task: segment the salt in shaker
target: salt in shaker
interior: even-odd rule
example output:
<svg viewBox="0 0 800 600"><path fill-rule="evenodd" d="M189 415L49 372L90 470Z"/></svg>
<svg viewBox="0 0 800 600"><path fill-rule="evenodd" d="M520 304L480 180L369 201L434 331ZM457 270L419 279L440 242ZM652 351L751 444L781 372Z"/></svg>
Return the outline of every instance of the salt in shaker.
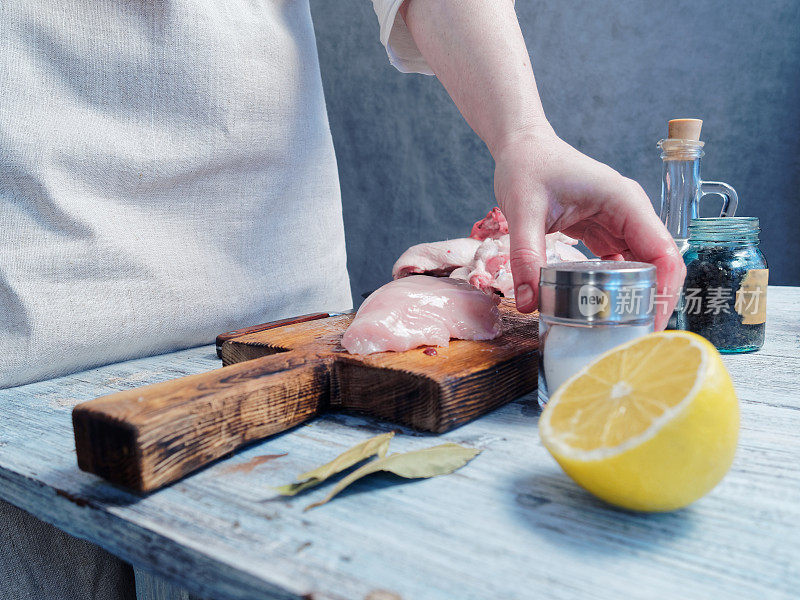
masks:
<svg viewBox="0 0 800 600"><path fill-rule="evenodd" d="M599 355L623 343L654 331L656 282L656 268L647 263L612 261L580 261L550 264L541 269L540 283L539 350L539 403L543 406L550 395L567 380Z"/></svg>

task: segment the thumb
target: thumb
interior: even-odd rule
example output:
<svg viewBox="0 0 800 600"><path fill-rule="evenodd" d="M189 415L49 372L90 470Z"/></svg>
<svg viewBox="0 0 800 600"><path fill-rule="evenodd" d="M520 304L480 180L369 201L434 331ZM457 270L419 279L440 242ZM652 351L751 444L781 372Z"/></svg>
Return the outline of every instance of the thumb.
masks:
<svg viewBox="0 0 800 600"><path fill-rule="evenodd" d="M540 268L546 264L545 229L545 223L544 214L539 219L534 212L524 209L514 212L508 217L510 238L510 262L515 288L515 297L517 308L520 312L527 313L537 309L538 303L538 288L540 272Z"/></svg>

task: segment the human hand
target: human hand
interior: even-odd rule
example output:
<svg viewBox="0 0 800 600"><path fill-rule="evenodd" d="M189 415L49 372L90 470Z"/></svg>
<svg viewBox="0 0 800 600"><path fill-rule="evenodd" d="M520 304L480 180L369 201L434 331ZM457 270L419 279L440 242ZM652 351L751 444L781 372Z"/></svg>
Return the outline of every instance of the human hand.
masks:
<svg viewBox="0 0 800 600"><path fill-rule="evenodd" d="M544 234L559 231L583 241L594 255L611 260L633 260L654 264L657 269L657 293L669 297L669 302L657 304L656 330L663 329L674 308L685 274L685 266L674 241L655 213L647 196L639 184L581 153L557 137L548 125L515 134L492 148L496 164L494 185L497 201L508 221L511 238L510 263L514 280L517 308L524 313L537 309L539 272L546 263Z"/></svg>

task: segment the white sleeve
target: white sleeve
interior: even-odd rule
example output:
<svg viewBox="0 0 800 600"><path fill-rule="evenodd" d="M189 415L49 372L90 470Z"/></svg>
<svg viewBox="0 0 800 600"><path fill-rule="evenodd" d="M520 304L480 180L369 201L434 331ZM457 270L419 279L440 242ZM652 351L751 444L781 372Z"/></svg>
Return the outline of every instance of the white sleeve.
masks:
<svg viewBox="0 0 800 600"><path fill-rule="evenodd" d="M372 0L374 10L378 18L380 26L380 41L385 47L391 64L395 66L399 71L406 73L419 73L429 75L435 75L419 50L401 15L398 11L404 0Z"/></svg>

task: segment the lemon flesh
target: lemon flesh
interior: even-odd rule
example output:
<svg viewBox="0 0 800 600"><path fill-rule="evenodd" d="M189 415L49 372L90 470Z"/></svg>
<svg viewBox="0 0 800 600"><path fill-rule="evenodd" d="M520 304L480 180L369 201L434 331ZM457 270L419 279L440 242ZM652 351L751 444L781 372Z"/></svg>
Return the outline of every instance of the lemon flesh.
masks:
<svg viewBox="0 0 800 600"><path fill-rule="evenodd" d="M736 450L739 426L738 403L730 377L717 350L704 338L688 332L670 331L647 335L622 345L602 355L563 384L550 399L540 417L539 428L544 445L569 476L591 493L614 505L638 511L668 511L684 507L709 492L729 470Z"/></svg>

